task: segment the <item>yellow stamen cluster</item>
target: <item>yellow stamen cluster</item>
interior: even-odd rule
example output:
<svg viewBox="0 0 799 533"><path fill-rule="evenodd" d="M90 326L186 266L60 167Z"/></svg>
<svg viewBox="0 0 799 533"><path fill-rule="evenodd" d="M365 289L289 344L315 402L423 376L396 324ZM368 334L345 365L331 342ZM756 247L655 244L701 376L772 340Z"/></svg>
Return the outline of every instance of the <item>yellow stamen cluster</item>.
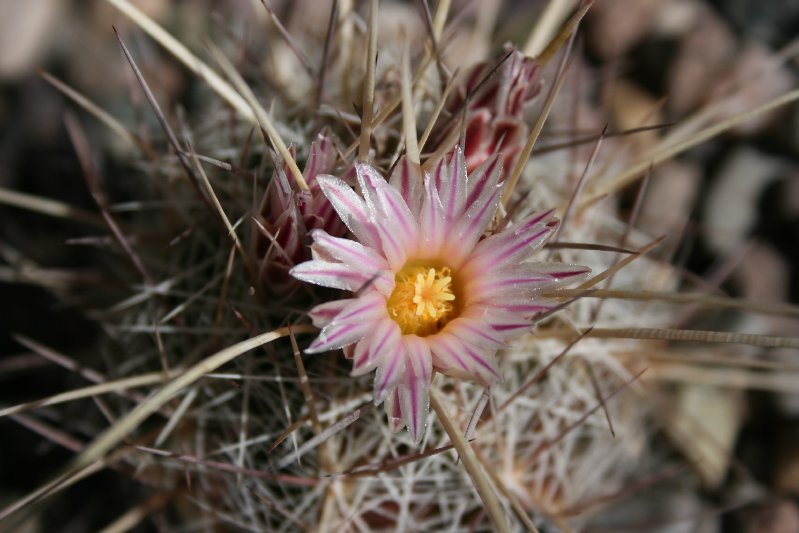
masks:
<svg viewBox="0 0 799 533"><path fill-rule="evenodd" d="M407 265L395 275L395 287L387 302L388 315L398 323L403 334L413 334L424 337L439 332L447 322L453 318L455 297L450 269L446 267L437 268L417 265Z"/></svg>

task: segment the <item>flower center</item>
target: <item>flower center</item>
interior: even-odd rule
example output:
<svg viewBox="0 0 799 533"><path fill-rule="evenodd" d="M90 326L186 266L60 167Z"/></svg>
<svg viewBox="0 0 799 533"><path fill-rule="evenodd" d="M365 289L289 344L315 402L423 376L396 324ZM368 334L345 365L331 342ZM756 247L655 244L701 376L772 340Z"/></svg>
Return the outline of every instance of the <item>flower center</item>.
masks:
<svg viewBox="0 0 799 533"><path fill-rule="evenodd" d="M452 319L455 312L453 285L450 267L437 268L428 266L406 265L395 275L395 287L387 302L388 315L398 323L403 334L414 334L422 337L437 333Z"/></svg>

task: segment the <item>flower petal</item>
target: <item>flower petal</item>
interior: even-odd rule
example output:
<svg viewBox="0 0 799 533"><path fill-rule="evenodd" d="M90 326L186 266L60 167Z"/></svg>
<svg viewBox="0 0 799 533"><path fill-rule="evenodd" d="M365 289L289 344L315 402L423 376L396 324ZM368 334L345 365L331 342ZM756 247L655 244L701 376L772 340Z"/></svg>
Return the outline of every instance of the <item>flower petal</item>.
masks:
<svg viewBox="0 0 799 533"><path fill-rule="evenodd" d="M468 278L465 291L466 295L465 304L469 305L481 301L520 301L539 295L545 291L556 289L560 286L583 278L591 270L586 267L556 263L521 263L487 272L476 272L472 264L463 270L464 276Z"/></svg>
<svg viewBox="0 0 799 533"><path fill-rule="evenodd" d="M502 173L503 167L503 160L500 154L495 154L484 162L475 170L471 174L468 179L467 196L466 205L472 205L483 195L486 190L496 186Z"/></svg>
<svg viewBox="0 0 799 533"><path fill-rule="evenodd" d="M401 335L399 328L393 320L382 320L375 326L370 336L359 343L358 348L356 350L353 362L354 366L351 375L355 376L367 374L383 363L385 354L389 353L391 347L394 343L398 343Z"/></svg>
<svg viewBox="0 0 799 533"><path fill-rule="evenodd" d="M314 230L311 234L314 239L313 250L316 257L332 260L339 261L354 271L364 276L367 280L367 284L373 285L384 295L389 295L394 287L394 277L385 258L372 249L352 240L331 236L322 230ZM364 289L363 283L358 289Z"/></svg>
<svg viewBox="0 0 799 533"><path fill-rule="evenodd" d="M519 223L485 239L477 244L469 260L469 268L474 268L478 271L496 268L496 265L513 265L526 258L534 251L544 244L555 230L551 222L554 210L538 213L529 216Z"/></svg>
<svg viewBox="0 0 799 533"><path fill-rule="evenodd" d="M477 277L468 284L466 305L483 302L527 315L531 313L546 310L557 305L554 301L542 297L542 295L585 278L590 273L590 269L582 266L557 263L523 263L482 278Z"/></svg>
<svg viewBox="0 0 799 533"><path fill-rule="evenodd" d="M385 404L385 410L388 416L390 429L395 433L404 427L398 389L396 388L386 397Z"/></svg>
<svg viewBox="0 0 799 533"><path fill-rule="evenodd" d="M420 216L420 225L424 230L422 239L424 244L420 251L425 255L434 255L438 253L446 238L448 227L444 214L444 209L431 177L427 176L425 179L425 189L426 193L423 200Z"/></svg>
<svg viewBox="0 0 799 533"><path fill-rule="evenodd" d="M579 265L559 263L550 262L552 263L525 263L539 272L543 273L555 279L559 283L567 284L582 280L590 274L591 269L587 267Z"/></svg>
<svg viewBox="0 0 799 533"><path fill-rule="evenodd" d="M414 443L418 443L423 435L429 404L429 389L432 377L432 365L430 348L426 341L414 335L404 336L406 361L405 370L402 380L398 387L400 403L403 419L409 430Z"/></svg>
<svg viewBox="0 0 799 533"><path fill-rule="evenodd" d="M475 346L464 342L456 335L445 332L437 334L430 342L433 353L433 359L434 365L445 373L482 382L487 385L500 381L502 377L495 360L496 349Z"/></svg>
<svg viewBox="0 0 799 533"><path fill-rule="evenodd" d="M332 170L337 156L334 144L330 138L324 134L319 134L314 142L312 142L306 164L303 170L303 175L307 182L312 194L319 188L316 179L319 174L326 174Z"/></svg>
<svg viewBox="0 0 799 533"><path fill-rule="evenodd" d="M504 340L488 324L481 320L466 316L460 316L447 324L446 331L456 336L463 341L473 345L496 349L506 346Z"/></svg>
<svg viewBox="0 0 799 533"><path fill-rule="evenodd" d="M467 305L477 301L483 301L500 300L505 297L512 297L516 295L531 296L537 292L557 284L558 280L552 276L541 272L533 265L523 263L507 269L503 269L484 276L473 276L468 282L467 297L466 301Z"/></svg>
<svg viewBox="0 0 799 533"><path fill-rule="evenodd" d="M336 177L328 175L321 175L316 178L324 194L333 206L341 219L349 229L362 244L374 248L378 247L380 243L374 223L370 220L366 207L363 201L347 183Z"/></svg>
<svg viewBox="0 0 799 533"><path fill-rule="evenodd" d="M398 191L413 214L418 215L421 209L423 194L423 190L422 186L424 181L418 166L409 162L406 156L402 156L395 167L389 180L389 184Z"/></svg>
<svg viewBox="0 0 799 533"><path fill-rule="evenodd" d="M363 296L351 300L328 325L323 328L319 335L305 351L309 353L317 353L337 349L359 341L385 316L385 298L377 292L370 292Z"/></svg>
<svg viewBox="0 0 799 533"><path fill-rule="evenodd" d="M525 317L531 317L535 314L548 311L560 304L560 302L551 299L538 297L540 298L524 298L502 301L498 303L497 307L504 309L518 316Z"/></svg>
<svg viewBox="0 0 799 533"><path fill-rule="evenodd" d="M497 334L498 336L506 341L517 337L531 330L532 324L530 320L526 318L496 307L484 306L472 306L464 312L464 316L468 316L476 319L485 321Z"/></svg>
<svg viewBox="0 0 799 533"><path fill-rule="evenodd" d="M383 254L390 267L394 271L398 271L406 261L408 256L408 247L402 241L402 236L393 231L388 224L379 224L377 227L379 237L381 241Z"/></svg>
<svg viewBox="0 0 799 533"><path fill-rule="evenodd" d="M460 146L456 145L447 168L437 169L437 178L435 182L439 197L444 207L444 212L448 221L452 224L462 216L466 206L467 181L466 164L463 152Z"/></svg>
<svg viewBox="0 0 799 533"><path fill-rule="evenodd" d="M297 279L322 286L356 292L367 283L371 282L373 278L362 272L355 271L347 265L343 263L337 263L320 260L311 260L295 266L288 272Z"/></svg>
<svg viewBox="0 0 799 533"><path fill-rule="evenodd" d="M310 311L309 315L315 327L322 328L329 324L344 308L352 302L352 299L341 299L339 300L334 300L317 305Z"/></svg>
<svg viewBox="0 0 799 533"><path fill-rule="evenodd" d="M374 363L375 359L369 351L369 346L371 341L368 337L359 341L354 347L351 359L353 362L353 368L350 374L353 377L364 375L372 371L375 367Z"/></svg>
<svg viewBox="0 0 799 533"><path fill-rule="evenodd" d="M352 240L338 237L333 237L323 230L315 230L311 232L311 236L314 240L316 245L323 247L329 254L337 260L348 265L352 268L368 272L374 273L378 271L389 269L385 259L372 249Z"/></svg>
<svg viewBox="0 0 799 533"><path fill-rule="evenodd" d="M450 344L446 342L445 334L440 334L430 338L430 342L433 366L437 370L447 375L464 379L472 379L474 374L464 357L457 352L450 349Z"/></svg>
<svg viewBox="0 0 799 533"><path fill-rule="evenodd" d="M366 204L377 224L389 226L392 232L398 235L400 242L404 245L414 242L418 238L419 228L413 215L398 190L390 186L386 181L374 168L367 164L356 163L356 168L358 179Z"/></svg>
<svg viewBox="0 0 799 533"><path fill-rule="evenodd" d="M447 255L453 265L459 265L472 253L475 245L495 215L500 198L500 188L494 187L487 190L476 203L470 206L457 224L450 237Z"/></svg>
<svg viewBox="0 0 799 533"><path fill-rule="evenodd" d="M405 370L405 350L399 328L392 320L386 319L381 326L386 328L387 335L384 341L375 336L370 345L370 352L372 356L378 359L378 364L374 382L374 402L379 405L396 386ZM392 323L395 327L388 328Z"/></svg>

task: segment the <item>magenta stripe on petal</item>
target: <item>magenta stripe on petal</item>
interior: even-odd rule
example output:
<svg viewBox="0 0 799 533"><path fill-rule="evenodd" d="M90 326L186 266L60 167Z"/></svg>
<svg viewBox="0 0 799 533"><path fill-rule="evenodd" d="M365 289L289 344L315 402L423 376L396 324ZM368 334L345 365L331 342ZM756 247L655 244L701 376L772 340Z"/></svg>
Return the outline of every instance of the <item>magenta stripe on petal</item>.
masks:
<svg viewBox="0 0 799 533"><path fill-rule="evenodd" d="M391 269L395 270L399 270L405 262L407 258L407 248L399 241L398 236L388 224L385 225L381 224L378 228L379 235L382 245L382 251Z"/></svg>
<svg viewBox="0 0 799 533"><path fill-rule="evenodd" d="M370 349L380 361L378 367L375 377L374 386L374 400L377 405L384 400L386 394L393 390L397 381L401 376L404 371L405 363L405 353L398 326L391 320L387 318L379 324L374 325L380 330L385 329L390 333L384 346L378 351Z"/></svg>
<svg viewBox="0 0 799 533"><path fill-rule="evenodd" d="M422 184L423 180L418 166L410 164L407 157L402 156L397 164L389 180L389 185L396 189L414 216L418 215L422 205L422 195L423 197Z"/></svg>
<svg viewBox="0 0 799 533"><path fill-rule="evenodd" d="M311 231L311 236L318 245L323 247L335 258L353 268L363 271L374 271L387 269L388 266L383 258L372 249L365 246L356 241L337 237L333 237L323 230L318 229Z"/></svg>
<svg viewBox="0 0 799 533"><path fill-rule="evenodd" d="M431 175L435 187L437 191L441 190L443 181L447 178L445 174L447 171L445 158L442 157L438 162L435 167Z"/></svg>
<svg viewBox="0 0 799 533"><path fill-rule="evenodd" d="M413 442L418 443L423 435L424 419L428 409L429 389L432 373L432 365L430 349L427 342L413 335L403 337L405 348L406 363L403 378L398 388L403 418L410 431Z"/></svg>
<svg viewBox="0 0 799 533"><path fill-rule="evenodd" d="M492 219L496 211L500 196L500 189L494 188L481 203L473 206L462 216L449 247L449 253L452 254L454 262L458 262L464 259L472 251L475 244L485 230Z"/></svg>
<svg viewBox="0 0 799 533"><path fill-rule="evenodd" d="M496 261L507 261L519 252L531 247L530 245L534 242L553 232L553 229L546 227L523 238L518 240L511 246L505 249L500 253L494 256Z"/></svg>
<svg viewBox="0 0 799 533"><path fill-rule="evenodd" d="M334 350L355 342L364 337L369 329L362 324L353 323L355 324L344 324L342 325L332 324L325 327L320 334L304 352L311 354Z"/></svg>
<svg viewBox="0 0 799 533"><path fill-rule="evenodd" d="M387 393L394 389L388 385L393 385L396 380L395 375L399 369L399 367L402 363L402 355L398 350L391 354L384 356L387 360L379 367L375 376L374 393L374 400L376 404L382 403Z"/></svg>
<svg viewBox="0 0 799 533"><path fill-rule="evenodd" d="M494 324L493 328L497 331L503 332L510 331L514 331L522 329L529 329L531 326L528 320L523 323L500 323Z"/></svg>
<svg viewBox="0 0 799 533"><path fill-rule="evenodd" d="M385 300L379 293L371 292L364 296L354 299L326 326L322 330L317 338L305 352L312 353L333 350L353 343L364 337L381 319L385 315L384 308Z"/></svg>
<svg viewBox="0 0 799 533"><path fill-rule="evenodd" d="M560 280L567 280L572 283L577 278L584 277L590 273L591 269L587 267L578 265L559 263L535 263L535 268L540 271Z"/></svg>
<svg viewBox="0 0 799 533"><path fill-rule="evenodd" d="M454 221L462 215L466 206L467 179L466 170L466 164L463 152L460 146L456 146L450 159L448 168L442 167L439 183L437 188L444 207L445 215L449 221Z"/></svg>
<svg viewBox="0 0 799 533"><path fill-rule="evenodd" d="M497 378L501 378L501 374L488 362L488 358L492 358L492 353L486 351L484 354L479 353L476 348L470 346L464 343L464 350L469 357L481 367Z"/></svg>
<svg viewBox="0 0 799 533"><path fill-rule="evenodd" d="M502 378L496 368L492 365L493 361L492 355L496 350L493 348L485 350L486 354L481 354L476 347L463 341L456 332L452 334L446 333L440 334L434 345L438 352L443 353L444 359L448 356L453 359L458 358L465 366L463 373L465 377L489 384ZM468 358L464 361L462 357Z"/></svg>
<svg viewBox="0 0 799 533"><path fill-rule="evenodd" d="M353 299L351 304L339 313L339 315L335 318L335 322L352 321L357 318L362 321L364 314L374 313L380 311L384 308L386 301L384 297L378 293L374 292L369 292L366 294L356 299ZM371 317L373 319L379 319L382 315L376 314Z"/></svg>
<svg viewBox="0 0 799 533"><path fill-rule="evenodd" d="M335 300L318 305L311 310L309 314L314 326L321 328L325 326L333 320L353 299L343 299L341 300Z"/></svg>
<svg viewBox="0 0 799 533"><path fill-rule="evenodd" d="M488 324L466 317L461 317L454 320L449 325L453 326L446 329L466 344L476 344L490 347L495 349L505 345L505 343Z"/></svg>
<svg viewBox="0 0 799 533"><path fill-rule="evenodd" d="M542 245L553 233L554 229L548 226L534 225L529 227L524 231L518 232L512 227L485 239L476 246L469 263L478 271L481 269L494 268L497 264L512 265L518 261L528 257L530 253Z"/></svg>
<svg viewBox="0 0 799 533"><path fill-rule="evenodd" d="M476 202L487 188L495 186L497 183L502 171L502 159L501 154L495 154L476 169L469 178L468 183L468 194L466 204L469 206Z"/></svg>
<svg viewBox="0 0 799 533"><path fill-rule="evenodd" d="M389 425L392 431L395 432L399 431L404 426L402 418L402 413L400 404L399 393L397 389L395 389L386 397L385 404L385 408L389 421Z"/></svg>
<svg viewBox="0 0 799 533"><path fill-rule="evenodd" d="M464 370L468 372L469 368L465 361L455 352L451 350L447 350L447 355L448 355L453 359L455 360L458 365L459 366Z"/></svg>
<svg viewBox="0 0 799 533"><path fill-rule="evenodd" d="M376 224L382 226L383 230L393 232L400 247L405 248L418 239L419 230L413 215L398 191L389 185L377 172L374 168L367 164L356 163L357 176L368 207Z"/></svg>
<svg viewBox="0 0 799 533"><path fill-rule="evenodd" d="M358 342L355 348L353 356L353 368L349 375L356 377L367 374L373 371L379 363L379 360L374 353L369 350L369 345L370 343L368 338L365 338Z"/></svg>
<svg viewBox="0 0 799 533"><path fill-rule="evenodd" d="M519 276L507 278L501 278L496 281L485 285L497 289L508 287L514 287L530 285L541 285L553 281L553 277L541 275L542 276L530 277L525 277Z"/></svg>
<svg viewBox="0 0 799 533"><path fill-rule="evenodd" d="M373 247L379 243L374 226L370 221L366 208L362 199L342 180L333 176L322 175L317 178L322 190L344 223L362 244Z"/></svg>
<svg viewBox="0 0 799 533"><path fill-rule="evenodd" d="M555 304L533 303L526 304L499 304L500 307L520 316L528 316L535 313L547 311L555 307Z"/></svg>
<svg viewBox="0 0 799 533"><path fill-rule="evenodd" d="M381 355L385 353L393 353L399 344L401 335L398 325L394 321L389 318L384 318L380 323L376 325L370 345L370 352Z"/></svg>
<svg viewBox="0 0 799 533"><path fill-rule="evenodd" d="M469 367L456 351L451 349L450 345L446 342L445 338L451 338L451 335L444 333L434 337L430 342L433 356L433 364L438 368L449 370L453 368L453 363L462 370L464 371L463 376L468 376Z"/></svg>
<svg viewBox="0 0 799 533"><path fill-rule="evenodd" d="M514 225L512 229L517 233L525 230L535 225L547 222L555 213L555 209L551 209L546 211L531 214L516 225Z"/></svg>
<svg viewBox="0 0 799 533"><path fill-rule="evenodd" d="M432 178L428 176L425 179L425 196L423 200L420 216L420 225L424 230L422 236L429 249L432 253L438 253L440 248L446 236L447 230L451 231L444 218L443 211L443 207L437 192L432 182Z"/></svg>
<svg viewBox="0 0 799 533"><path fill-rule="evenodd" d="M392 177L396 179L395 183L390 180L390 184L396 188L406 201L406 202L410 204L409 199L411 198L411 194L410 171L407 157L403 156L402 160L398 162Z"/></svg>
<svg viewBox="0 0 799 533"><path fill-rule="evenodd" d="M333 263L325 261L313 260L297 265L290 270L290 274L297 279L311 283L333 288L355 291L370 279L362 273L354 271L342 263Z"/></svg>
<svg viewBox="0 0 799 533"><path fill-rule="evenodd" d="M465 312L465 314L478 320L482 320L489 324L492 328L501 337L506 340L516 337L530 329L532 325L530 320L497 307L473 306Z"/></svg>

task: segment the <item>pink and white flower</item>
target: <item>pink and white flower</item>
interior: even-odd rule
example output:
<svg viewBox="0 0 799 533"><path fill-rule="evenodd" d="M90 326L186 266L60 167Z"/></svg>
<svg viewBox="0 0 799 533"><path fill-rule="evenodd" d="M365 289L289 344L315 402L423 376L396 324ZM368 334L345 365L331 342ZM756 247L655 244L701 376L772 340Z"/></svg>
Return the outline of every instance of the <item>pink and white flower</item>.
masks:
<svg viewBox="0 0 799 533"><path fill-rule="evenodd" d="M449 163L443 160L424 178L408 161L401 161L388 182L369 164L355 164L361 196L344 181L332 176L318 176L320 187L356 240L335 237L320 229L312 231L314 259L294 267L290 273L300 280L353 292L353 297L324 303L310 311L314 324L323 329L305 352L316 353L342 348L353 361L353 377L375 371L374 403L384 402L393 430L407 426L415 443L422 438L428 406L428 391L434 371L491 385L502 378L494 355L510 339L530 330L532 317L557 305L542 294L588 273L585 267L552 263L525 262L553 233L558 225L552 211L533 214L493 235L485 236L500 202L502 155L494 155L468 177L463 153L458 147Z"/></svg>

